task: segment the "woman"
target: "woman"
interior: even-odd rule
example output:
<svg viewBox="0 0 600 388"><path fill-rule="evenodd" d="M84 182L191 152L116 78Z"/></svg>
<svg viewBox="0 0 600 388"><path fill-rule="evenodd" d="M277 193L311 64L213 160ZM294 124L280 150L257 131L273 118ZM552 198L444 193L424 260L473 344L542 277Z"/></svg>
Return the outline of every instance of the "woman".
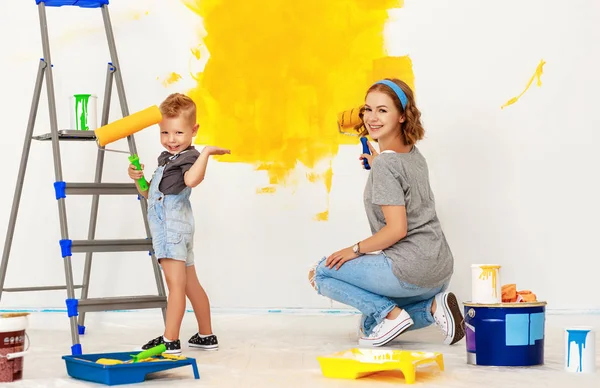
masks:
<svg viewBox="0 0 600 388"><path fill-rule="evenodd" d="M385 79L372 85L367 92L361 115L362 136L367 134L379 144L380 154L369 144L372 155L364 154L359 157L372 168L364 192L364 204L372 235L323 259L310 270L309 280L318 293L337 301L354 307L362 312L360 346L383 346L405 331L423 328L435 322L445 335L444 344L454 344L464 337L463 318L455 294L446 292L453 272L453 258L436 213L434 196L430 188L427 163L415 144L424 137L424 131L412 91L405 82L395 79Z"/></svg>

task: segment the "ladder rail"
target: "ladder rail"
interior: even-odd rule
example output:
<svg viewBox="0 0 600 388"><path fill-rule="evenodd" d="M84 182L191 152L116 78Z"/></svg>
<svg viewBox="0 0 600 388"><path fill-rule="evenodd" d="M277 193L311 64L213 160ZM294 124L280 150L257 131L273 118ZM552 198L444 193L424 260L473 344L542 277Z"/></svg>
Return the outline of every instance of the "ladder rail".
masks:
<svg viewBox="0 0 600 388"><path fill-rule="evenodd" d="M46 68L46 85L52 141L53 156L55 177L55 182L63 182L62 169L62 165L59 140L58 135L58 124L52 67L45 3L39 2L38 7L43 53L45 59L49 65ZM57 199L60 227L61 240L67 240L69 237L66 210L66 202L64 196ZM63 258L68 299L75 299L74 284L71 257L72 256L68 255ZM72 353L81 353L81 346L79 343L79 335L76 316L69 316L72 341L73 344L72 349Z"/></svg>
<svg viewBox="0 0 600 388"><path fill-rule="evenodd" d="M33 133L39 105L39 98L42 91L45 69L47 65L42 58L39 63L34 89L23 148L19 169L16 182L12 206L3 250L2 259L0 266L0 301L3 292L10 253L12 245L17 217L21 199L23 186L31 145Z"/></svg>

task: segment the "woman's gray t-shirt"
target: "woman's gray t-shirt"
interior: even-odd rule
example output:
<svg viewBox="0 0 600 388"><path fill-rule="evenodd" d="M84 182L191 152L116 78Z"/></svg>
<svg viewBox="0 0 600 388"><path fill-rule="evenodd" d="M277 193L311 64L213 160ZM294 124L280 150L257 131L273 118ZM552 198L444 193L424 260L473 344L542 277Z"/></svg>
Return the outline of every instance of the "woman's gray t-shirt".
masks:
<svg viewBox="0 0 600 388"><path fill-rule="evenodd" d="M434 196L430 187L428 167L425 159L415 145L409 153L382 152L373 159L371 169L364 192L364 203L368 220L373 235L386 225L381 205L400 205L406 207L408 229L405 237L382 251L391 259L393 272L397 278L404 282L426 288L437 287L448 281L453 272L454 260L436 213Z"/></svg>

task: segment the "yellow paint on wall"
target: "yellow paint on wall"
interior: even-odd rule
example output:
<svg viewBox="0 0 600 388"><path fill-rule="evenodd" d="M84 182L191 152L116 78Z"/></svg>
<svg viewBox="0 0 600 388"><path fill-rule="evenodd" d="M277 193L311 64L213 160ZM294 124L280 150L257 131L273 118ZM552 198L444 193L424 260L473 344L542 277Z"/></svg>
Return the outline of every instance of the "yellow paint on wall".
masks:
<svg viewBox="0 0 600 388"><path fill-rule="evenodd" d="M542 59L538 65L533 75L530 79L524 90L517 96L512 98L500 107L503 109L507 106L511 105L515 103L522 97L532 84L535 79L537 79L537 85L538 87L542 85L541 78L542 73L543 75L543 67L546 62Z"/></svg>
<svg viewBox="0 0 600 388"><path fill-rule="evenodd" d="M166 87L173 84L182 79L182 76L179 74L175 72L172 72L166 77L162 80L162 84Z"/></svg>
<svg viewBox="0 0 600 388"><path fill-rule="evenodd" d="M409 57L388 58L384 49L384 27L388 17L388 9L402 7L402 0L306 0L302 1L270 0L259 3L243 0L182 0L187 7L201 18L205 34L201 42L210 55L202 74L191 74L198 85L188 92L198 105L199 134L195 143L217 145L231 149L231 155L216 158L224 162L247 163L268 172L270 186L295 184L296 178L289 174L300 165L312 171L306 180L323 185L328 194L331 189L333 173L330 161L337 153L340 144L358 144L358 139L339 134L336 121L338 112L362 104L366 89L376 80L385 77L403 77L412 87L415 82ZM315 216L322 220L328 219L328 210ZM325 171L316 170L325 161ZM198 56L200 51L192 49L192 55ZM266 192L260 189L260 193L272 193L270 187ZM355 168L361 169L358 159Z"/></svg>

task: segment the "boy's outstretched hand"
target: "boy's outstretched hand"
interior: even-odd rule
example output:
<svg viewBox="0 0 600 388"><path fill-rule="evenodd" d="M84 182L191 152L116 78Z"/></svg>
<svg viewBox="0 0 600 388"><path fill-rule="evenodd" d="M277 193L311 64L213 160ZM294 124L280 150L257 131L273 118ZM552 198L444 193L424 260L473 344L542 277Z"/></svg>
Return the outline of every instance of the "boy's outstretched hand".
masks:
<svg viewBox="0 0 600 388"><path fill-rule="evenodd" d="M202 152L207 154L210 155L220 155L229 154L232 152L228 149L227 149L215 146L205 146Z"/></svg>
<svg viewBox="0 0 600 388"><path fill-rule="evenodd" d="M143 177L143 172L144 166L143 164L139 165L141 166L141 170L137 170L137 168L135 165L131 164L130 165L128 169L128 174L130 178L137 181L139 179Z"/></svg>

